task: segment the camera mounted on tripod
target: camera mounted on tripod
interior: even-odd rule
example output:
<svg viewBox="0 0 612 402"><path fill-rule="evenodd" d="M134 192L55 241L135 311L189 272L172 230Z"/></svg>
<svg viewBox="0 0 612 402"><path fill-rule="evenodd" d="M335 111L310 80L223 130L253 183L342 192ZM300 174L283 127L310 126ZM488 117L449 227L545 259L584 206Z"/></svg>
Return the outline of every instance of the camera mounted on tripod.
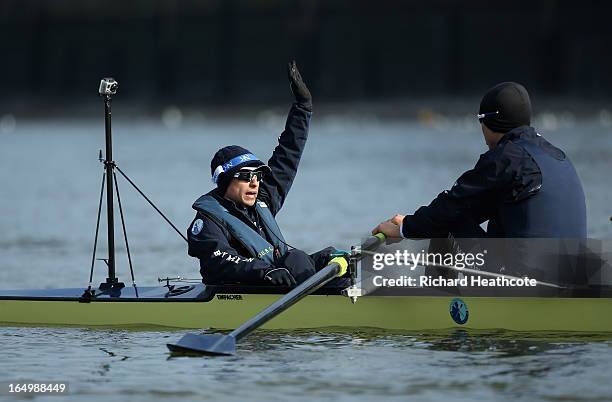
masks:
<svg viewBox="0 0 612 402"><path fill-rule="evenodd" d="M117 81L114 80L116 79L110 78L103 78L100 83L99 92L100 96L107 96L115 95L117 91L118 85Z"/></svg>

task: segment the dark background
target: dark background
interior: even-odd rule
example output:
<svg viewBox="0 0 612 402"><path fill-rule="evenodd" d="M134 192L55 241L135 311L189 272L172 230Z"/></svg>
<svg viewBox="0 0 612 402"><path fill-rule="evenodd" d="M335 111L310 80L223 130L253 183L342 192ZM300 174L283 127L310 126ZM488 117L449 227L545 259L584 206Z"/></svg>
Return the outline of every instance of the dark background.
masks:
<svg viewBox="0 0 612 402"><path fill-rule="evenodd" d="M100 77L112 76L120 82L121 97L138 103L217 104L222 105L273 102L286 98L285 63L295 57L318 101L372 101L424 95L441 96L472 96L501 81L512 80L525 84L533 94L607 100L612 89L612 1L463 1L445 0L423 1L353 1L331 0L277 1L236 0L142 1L5 1L0 2L0 40L3 108L34 105L43 101L78 102L95 94Z"/></svg>

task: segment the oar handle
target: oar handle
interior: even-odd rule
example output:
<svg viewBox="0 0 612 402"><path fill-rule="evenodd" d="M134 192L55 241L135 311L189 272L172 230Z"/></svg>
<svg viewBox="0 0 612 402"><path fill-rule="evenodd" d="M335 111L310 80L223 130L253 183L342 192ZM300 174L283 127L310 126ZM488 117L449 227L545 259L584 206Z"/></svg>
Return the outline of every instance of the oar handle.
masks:
<svg viewBox="0 0 612 402"><path fill-rule="evenodd" d="M382 233L376 233L375 235L371 236L364 241L362 245L362 249L369 250L377 248L380 245L386 241L386 235Z"/></svg>

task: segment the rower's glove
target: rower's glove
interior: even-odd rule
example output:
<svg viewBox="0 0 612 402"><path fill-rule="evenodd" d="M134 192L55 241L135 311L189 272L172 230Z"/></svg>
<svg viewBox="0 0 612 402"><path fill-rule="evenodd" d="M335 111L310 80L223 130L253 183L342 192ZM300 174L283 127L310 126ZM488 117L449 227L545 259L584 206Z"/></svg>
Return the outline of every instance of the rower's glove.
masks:
<svg viewBox="0 0 612 402"><path fill-rule="evenodd" d="M295 61L291 61L293 62L288 63L288 76L290 83L290 87L295 97L297 103L301 106L308 111L312 111L312 97L310 92L303 80L298 69Z"/></svg>
<svg viewBox="0 0 612 402"><path fill-rule="evenodd" d="M273 285L278 286L293 287L296 285L296 281L287 268L274 268L267 271L264 276L264 280L269 281Z"/></svg>

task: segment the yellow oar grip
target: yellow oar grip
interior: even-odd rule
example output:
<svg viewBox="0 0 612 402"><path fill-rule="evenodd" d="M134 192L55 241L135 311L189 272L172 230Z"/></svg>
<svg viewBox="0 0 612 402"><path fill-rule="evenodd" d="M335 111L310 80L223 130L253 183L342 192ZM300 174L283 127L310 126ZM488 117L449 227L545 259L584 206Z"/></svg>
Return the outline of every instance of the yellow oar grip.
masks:
<svg viewBox="0 0 612 402"><path fill-rule="evenodd" d="M386 239L386 238L385 234L378 232L380 233L376 233L374 236L378 238L382 241L385 241Z"/></svg>
<svg viewBox="0 0 612 402"><path fill-rule="evenodd" d="M337 276L340 277L346 274L348 267L348 263L345 257L335 257L329 261L329 264L335 263L339 265L340 267L340 271Z"/></svg>

